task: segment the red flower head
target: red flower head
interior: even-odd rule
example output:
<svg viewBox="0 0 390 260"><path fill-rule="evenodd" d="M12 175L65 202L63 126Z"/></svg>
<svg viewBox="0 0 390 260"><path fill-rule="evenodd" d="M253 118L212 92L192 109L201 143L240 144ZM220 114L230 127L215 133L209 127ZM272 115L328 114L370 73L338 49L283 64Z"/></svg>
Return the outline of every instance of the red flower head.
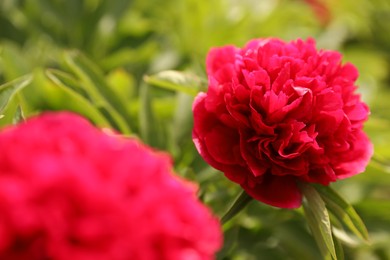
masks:
<svg viewBox="0 0 390 260"><path fill-rule="evenodd" d="M164 154L158 154L135 140L122 139L118 136L107 135L95 128L83 118L63 111L62 113L48 113L29 120L25 123L3 130L0 135L0 259L14 260L19 259L91 260L166 259L211 259L220 246L221 240L221 233L217 222L206 208L196 200L193 186L172 175L170 159Z"/></svg>
<svg viewBox="0 0 390 260"><path fill-rule="evenodd" d="M361 128L368 115L368 107L361 100L359 95L355 93L355 81L358 75L356 68L350 64L341 65L341 55L333 51L317 51L313 40L304 41L299 40L288 43L275 39L260 39L251 41L242 49L231 46L212 49L207 58L207 71L209 78L209 85L207 93L199 93L193 105L194 120L193 140L202 157L212 166L222 171L231 180L239 184L252 197L267 204L284 208L295 208L300 206L302 196L296 182L319 183L323 185L358 174L364 170L372 154L372 145Z"/></svg>

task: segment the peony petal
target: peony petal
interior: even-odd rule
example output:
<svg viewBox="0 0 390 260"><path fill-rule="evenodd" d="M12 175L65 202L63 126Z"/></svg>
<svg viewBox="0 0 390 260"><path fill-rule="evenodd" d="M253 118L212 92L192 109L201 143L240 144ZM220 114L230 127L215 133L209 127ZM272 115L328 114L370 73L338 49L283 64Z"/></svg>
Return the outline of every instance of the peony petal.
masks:
<svg viewBox="0 0 390 260"><path fill-rule="evenodd" d="M353 82L357 79L359 74L357 69L354 65L350 63L346 63L345 65L341 67L341 71L340 72L341 76L348 79Z"/></svg>
<svg viewBox="0 0 390 260"><path fill-rule="evenodd" d="M319 136L328 136L333 134L338 130L340 126L345 120L345 115L343 111L342 110L339 110L335 111L328 112L324 111L321 111L319 115L317 115L316 120L316 131L318 132Z"/></svg>
<svg viewBox="0 0 390 260"><path fill-rule="evenodd" d="M290 74L290 63L286 63L279 73L277 77L274 81L272 85L272 90L277 93L278 93L282 90L285 83L287 81L290 79L291 79Z"/></svg>
<svg viewBox="0 0 390 260"><path fill-rule="evenodd" d="M237 73L234 67L234 64L226 64L218 70L214 72L213 76L216 81L221 85L224 83L231 83L234 81L238 81L234 79L237 77Z"/></svg>
<svg viewBox="0 0 390 260"><path fill-rule="evenodd" d="M256 111L252 106L251 108L251 113L250 120L252 128L255 130L257 135L262 136L262 135L269 136L274 135L274 127L267 125L264 120L261 114Z"/></svg>
<svg viewBox="0 0 390 260"><path fill-rule="evenodd" d="M243 70L242 72L246 83L249 88L253 89L257 87L263 90L263 92L270 89L270 79L268 74L264 69L260 68L258 70L254 71Z"/></svg>
<svg viewBox="0 0 390 260"><path fill-rule="evenodd" d="M203 141L207 150L209 154L216 162L229 165L232 164L239 164L243 161L240 155L240 151L239 142L240 138L236 130L229 128L221 126L215 126L204 136Z"/></svg>
<svg viewBox="0 0 390 260"><path fill-rule="evenodd" d="M206 110L206 97L209 97L204 93L199 93L195 99L193 104L194 124L194 131L199 134L202 135L207 132L212 128L215 123L217 119L215 115Z"/></svg>
<svg viewBox="0 0 390 260"><path fill-rule="evenodd" d="M364 121L367 119L369 110L367 105L361 102L357 101L352 107L349 107L345 108L346 113L350 120L354 122L359 122Z"/></svg>
<svg viewBox="0 0 390 260"><path fill-rule="evenodd" d="M344 179L357 174L364 172L367 165L370 159L373 154L373 146L365 133L360 131L355 134L355 139L351 145L350 151L347 153L343 153L342 156L338 156L339 161L334 166L336 174L338 179Z"/></svg>
<svg viewBox="0 0 390 260"><path fill-rule="evenodd" d="M218 71L222 67L226 66L226 64L234 64L236 59L236 56L237 48L233 46L225 46L227 47L219 48L212 48L209 52L206 61L206 65L207 73L208 75L212 75Z"/></svg>
<svg viewBox="0 0 390 260"><path fill-rule="evenodd" d="M318 107L318 109L320 109L324 111L332 111L339 110L343 108L343 101L341 97L340 93L336 93L332 90L328 89L326 89L316 96L316 104Z"/></svg>
<svg viewBox="0 0 390 260"><path fill-rule="evenodd" d="M278 176L266 175L262 182L257 184L253 189L246 184L241 185L244 190L251 196L255 199L275 207L286 208L296 208L300 207L302 199L302 195L297 185L295 178L290 176L284 176L282 177Z"/></svg>
<svg viewBox="0 0 390 260"><path fill-rule="evenodd" d="M234 96L229 93L226 93L224 97L226 108L231 116L236 120L235 128L250 127L250 124L248 115L250 114L249 107L247 103L249 103L249 94L248 97L248 102L241 102L237 100L237 96L241 96L239 94Z"/></svg>
<svg viewBox="0 0 390 260"><path fill-rule="evenodd" d="M262 152L257 149L258 148L256 142L252 143L248 140L247 136L242 130L240 133L240 144L241 154L247 164L250 171L253 176L260 176L264 174L267 170L269 168L269 164L265 162L263 164L259 158L260 157L259 152Z"/></svg>
<svg viewBox="0 0 390 260"><path fill-rule="evenodd" d="M322 167L310 169L309 173L308 175L300 176L300 179L307 182L314 183L318 183L324 185L329 185L330 182L333 182L337 180L337 178L335 172L329 164L326 164L322 166Z"/></svg>

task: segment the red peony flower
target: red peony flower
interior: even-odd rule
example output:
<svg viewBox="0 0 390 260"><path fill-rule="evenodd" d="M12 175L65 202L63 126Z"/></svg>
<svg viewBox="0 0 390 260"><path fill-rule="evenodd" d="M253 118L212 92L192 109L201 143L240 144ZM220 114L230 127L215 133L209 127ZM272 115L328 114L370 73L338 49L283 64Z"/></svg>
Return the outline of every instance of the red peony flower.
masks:
<svg viewBox="0 0 390 260"><path fill-rule="evenodd" d="M91 260L166 259L211 259L221 245L221 235L217 220L212 217L208 209L195 199L194 186L172 175L170 159L164 154L157 153L136 141L105 134L80 117L63 111L62 113L48 113L30 120L20 125L3 130L0 135L0 259L14 260L19 259Z"/></svg>
<svg viewBox="0 0 390 260"><path fill-rule="evenodd" d="M212 49L207 58L207 71L209 78L209 85L207 93L199 93L193 105L194 120L193 139L200 154L210 165L223 172L231 180L239 184L252 197L270 205L285 208L295 208L300 206L302 195L296 183L300 182L319 183L323 185L363 172L373 152L372 145L362 130L363 123L369 114L368 108L354 91L358 73L355 67L348 63L342 66L340 53L332 51L316 51L314 40L303 41L299 40L288 43L275 39L259 39L251 41L242 49L231 46Z"/></svg>

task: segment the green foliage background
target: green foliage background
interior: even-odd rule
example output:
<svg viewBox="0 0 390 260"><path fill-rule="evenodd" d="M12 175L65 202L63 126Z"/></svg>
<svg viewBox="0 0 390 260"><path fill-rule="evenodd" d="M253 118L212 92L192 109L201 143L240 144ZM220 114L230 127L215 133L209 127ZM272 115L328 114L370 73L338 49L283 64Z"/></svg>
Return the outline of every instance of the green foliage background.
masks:
<svg viewBox="0 0 390 260"><path fill-rule="evenodd" d="M5 105L4 116L0 120L1 126L13 123L13 119L22 112L28 117L45 110L70 110L82 114L101 127L111 127L127 135L135 136L148 144L171 154L178 174L199 183L199 196L218 216L222 215L239 192L240 188L226 180L223 175L206 165L196 152L191 140L192 118L191 106L194 94L207 87L204 64L207 51L214 46L233 44L241 46L251 38L264 37L279 37L285 40L312 37L316 39L318 47L338 50L344 54L344 60L354 63L360 71L359 90L371 109L371 116L365 127L375 146L375 155L365 173L335 184L333 188L351 202L366 224L370 234L370 244L365 243L340 229L335 233L342 243L346 259L390 259L390 114L390 0L215 0L211 1L186 0L0 0L0 85L30 74L33 80L7 102L0 96L0 105ZM273 208L253 201L246 210L224 226L226 244L218 255L218 259L321 259L319 251L308 230L302 209L292 211ZM329 16L320 16L309 3L322 2L329 10ZM19 87L28 83L24 77L10 84ZM170 72L158 73L167 70L177 70L185 73Z"/></svg>

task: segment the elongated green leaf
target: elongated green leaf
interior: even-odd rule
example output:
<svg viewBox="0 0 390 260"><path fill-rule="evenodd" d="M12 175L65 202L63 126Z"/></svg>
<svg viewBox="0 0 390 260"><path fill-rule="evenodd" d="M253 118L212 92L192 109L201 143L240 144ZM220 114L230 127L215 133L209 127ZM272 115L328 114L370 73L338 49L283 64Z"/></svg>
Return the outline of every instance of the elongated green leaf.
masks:
<svg viewBox="0 0 390 260"><path fill-rule="evenodd" d="M194 75L187 73L171 70L163 71L153 75L149 76L144 76L144 80L149 84L159 87L171 90L183 92L195 96L199 92L202 84L205 84L200 78Z"/></svg>
<svg viewBox="0 0 390 260"><path fill-rule="evenodd" d="M243 190L230 207L221 219L221 221L223 224L227 222L245 208L250 201L252 201L252 197L251 197Z"/></svg>
<svg viewBox="0 0 390 260"><path fill-rule="evenodd" d="M89 94L85 91L81 85L80 81L75 78L70 74L59 70L53 69L46 69L45 74L55 85L69 89L74 92L76 92L82 96L86 99L90 101L92 101L92 100L89 96Z"/></svg>
<svg viewBox="0 0 390 260"><path fill-rule="evenodd" d="M318 248L319 248L324 260L331 260L332 258L330 251L324 241L324 239L321 232L315 216L310 208L307 201L304 200L302 203L308 225L317 244Z"/></svg>
<svg viewBox="0 0 390 260"><path fill-rule="evenodd" d="M19 105L16 108L16 110L14 116L12 120L12 124L17 124L24 121L25 119L22 109Z"/></svg>
<svg viewBox="0 0 390 260"><path fill-rule="evenodd" d="M366 227L364 223L359 216L352 206L347 202L335 191L329 186L316 185L315 187L325 202L329 210L347 227L357 236L364 240L368 242L369 238L368 232Z"/></svg>
<svg viewBox="0 0 390 260"><path fill-rule="evenodd" d="M181 92L176 92L176 105L175 110L173 113L173 118L170 139L170 152L177 158L186 158L188 159L193 158L193 153L186 153L187 147L186 143L191 142L191 148L193 145L192 140L187 137L191 136L192 127L193 127L192 109L192 105L193 97L185 93ZM178 163L180 161L175 161Z"/></svg>
<svg viewBox="0 0 390 260"><path fill-rule="evenodd" d="M157 119L152 106L152 100L149 87L147 84L142 84L140 90L140 106L139 113L140 133L143 141L150 145L155 147L159 147L161 139L161 124L157 123Z"/></svg>
<svg viewBox="0 0 390 260"><path fill-rule="evenodd" d="M333 240L335 247L335 252L338 260L343 260L345 259L344 255L344 251L340 240L333 234L332 235Z"/></svg>
<svg viewBox="0 0 390 260"><path fill-rule="evenodd" d="M1 114L9 102L13 95L26 86L30 83L32 79L32 75L28 75L21 77L10 82L8 82L0 86L0 112Z"/></svg>
<svg viewBox="0 0 390 260"><path fill-rule="evenodd" d="M124 134L128 134L131 132L130 119L126 108L122 101L108 85L105 81L105 79L98 67L78 52L74 51L64 53L64 58L65 62L74 73L79 77L83 84L81 85L94 103L101 104L102 108L104 108L106 116L112 117L116 124L118 129Z"/></svg>
<svg viewBox="0 0 390 260"><path fill-rule="evenodd" d="M76 51L70 51L65 53L64 57L66 63L69 67L82 81L86 83L85 86L90 93L96 95L96 97L105 97L110 104L120 113L123 115L127 115L127 110L125 106L122 102L120 98L116 95L115 91L111 89L106 81L104 76L102 72L95 64L80 53Z"/></svg>
<svg viewBox="0 0 390 260"><path fill-rule="evenodd" d="M389 159L385 159L380 157L381 156L374 155L371 159L371 164L376 167L377 167L382 170L388 173L390 173L390 163Z"/></svg>
<svg viewBox="0 0 390 260"><path fill-rule="evenodd" d="M188 137L188 133L190 133L192 128L192 103L193 99L191 96L184 93L177 93L176 98L177 96L177 104L174 115L173 124L173 134L176 144L178 144L179 140L183 138L187 138Z"/></svg>
<svg viewBox="0 0 390 260"><path fill-rule="evenodd" d="M78 86L78 82L68 74L58 70L48 69L45 73L46 75L53 83L64 91L65 98L75 101L73 102L79 106L75 106L71 107L77 112L84 115L92 120L97 125L103 127L109 127L113 128L114 126L110 124L110 123L101 113L98 108L96 104L94 105L87 99L83 95L76 91L79 87Z"/></svg>
<svg viewBox="0 0 390 260"><path fill-rule="evenodd" d="M333 259L337 259L336 251L334 241L333 241L331 225L329 215L324 202L318 192L311 186L302 182L300 186L304 196L303 207L309 226L318 245L320 250L325 258L329 259L329 254Z"/></svg>

